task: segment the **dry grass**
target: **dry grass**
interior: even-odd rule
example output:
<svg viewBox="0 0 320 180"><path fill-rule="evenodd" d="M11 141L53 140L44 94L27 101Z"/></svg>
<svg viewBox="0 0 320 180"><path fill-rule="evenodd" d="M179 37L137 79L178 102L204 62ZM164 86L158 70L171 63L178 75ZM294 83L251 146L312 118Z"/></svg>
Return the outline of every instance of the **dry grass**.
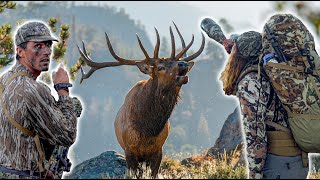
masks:
<svg viewBox="0 0 320 180"><path fill-rule="evenodd" d="M181 153L164 156L159 170L158 179L246 179L247 175L246 166L237 164L240 158L241 151L236 149L229 154L225 153L219 154L217 160L209 156L206 156L207 152L203 152L202 154L193 156L183 163L181 163L181 160L187 158L185 157L190 157L190 154L185 154ZM143 173L141 179L151 179L151 170L143 165ZM309 179L320 179L320 172L312 171L309 176ZM132 173L128 173L125 178L128 179L138 179Z"/></svg>
<svg viewBox="0 0 320 180"><path fill-rule="evenodd" d="M231 153L230 155L224 154L220 155L218 159L213 158L205 155L207 152L203 152L202 154L191 157L187 165L182 165L180 159L185 158L185 154L181 154L169 156L165 156L162 161L159 172L158 177L160 179L232 179L242 179L247 177L246 170L244 166L235 166L240 156L238 152ZM151 179L151 170L142 165L143 169L142 179ZM126 178L131 179L137 179L136 176L131 173L126 174Z"/></svg>

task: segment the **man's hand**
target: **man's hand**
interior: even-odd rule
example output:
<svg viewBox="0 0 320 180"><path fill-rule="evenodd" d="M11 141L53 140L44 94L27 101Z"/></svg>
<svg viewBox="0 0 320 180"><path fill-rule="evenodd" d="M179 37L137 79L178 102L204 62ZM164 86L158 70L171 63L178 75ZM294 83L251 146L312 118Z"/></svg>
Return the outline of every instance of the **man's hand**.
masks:
<svg viewBox="0 0 320 180"><path fill-rule="evenodd" d="M52 73L52 77L54 85L60 83L69 83L69 77L67 72L62 64L61 64L56 73L54 70ZM62 89L58 91L58 95L60 96L63 95L67 96L70 94L65 90Z"/></svg>

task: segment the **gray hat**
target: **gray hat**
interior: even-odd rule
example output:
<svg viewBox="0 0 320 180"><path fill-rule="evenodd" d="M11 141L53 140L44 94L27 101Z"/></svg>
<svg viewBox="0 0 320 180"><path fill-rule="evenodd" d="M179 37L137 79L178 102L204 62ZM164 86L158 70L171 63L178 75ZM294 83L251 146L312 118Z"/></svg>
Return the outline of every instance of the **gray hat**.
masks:
<svg viewBox="0 0 320 180"><path fill-rule="evenodd" d="M240 35L236 40L237 47L241 55L245 57L250 57L259 56L259 55L262 51L262 35L258 32L253 31L249 31Z"/></svg>
<svg viewBox="0 0 320 180"><path fill-rule="evenodd" d="M20 27L17 31L17 32L15 36L15 42L17 46L25 42L31 41L35 42L50 41L48 40L54 41L58 41L57 39L52 36L51 35L49 28L43 23L41 22L28 22Z"/></svg>

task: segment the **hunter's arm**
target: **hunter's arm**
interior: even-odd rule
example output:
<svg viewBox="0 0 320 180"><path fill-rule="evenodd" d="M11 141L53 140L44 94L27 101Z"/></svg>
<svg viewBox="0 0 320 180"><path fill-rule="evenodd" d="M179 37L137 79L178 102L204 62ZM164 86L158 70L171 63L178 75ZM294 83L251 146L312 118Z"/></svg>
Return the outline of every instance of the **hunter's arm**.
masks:
<svg viewBox="0 0 320 180"><path fill-rule="evenodd" d="M269 98L270 86L266 81L262 81L262 88L259 80L257 78L257 73L249 73L239 82L237 96L239 97L240 103L241 112L243 116L243 126L244 130L247 149L247 157L249 169L249 178L260 179L264 176L262 172L265 163L267 152L267 146L266 127L265 123L266 111L266 106Z"/></svg>
<svg viewBox="0 0 320 180"><path fill-rule="evenodd" d="M33 127L37 132L39 136L48 140L50 144L61 145L67 147L71 146L75 141L76 136L77 118L72 100L69 96L60 96L57 102L51 94L51 93L49 88L39 83L30 83L28 88L26 86L26 104L27 108L30 113L32 118L30 120Z"/></svg>

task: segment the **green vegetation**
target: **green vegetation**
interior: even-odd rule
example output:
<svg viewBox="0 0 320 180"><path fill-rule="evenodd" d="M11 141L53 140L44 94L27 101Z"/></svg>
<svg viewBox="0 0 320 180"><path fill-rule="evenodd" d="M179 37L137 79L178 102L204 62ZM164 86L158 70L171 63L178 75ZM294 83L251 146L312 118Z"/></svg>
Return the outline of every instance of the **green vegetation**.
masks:
<svg viewBox="0 0 320 180"><path fill-rule="evenodd" d="M8 64L14 60L12 53L14 49L12 48L14 48L11 35L12 31L12 27L9 23L5 23L0 25L0 69L4 66L8 65ZM11 1L0 1L0 14L4 12L5 9L15 9L17 4Z"/></svg>

